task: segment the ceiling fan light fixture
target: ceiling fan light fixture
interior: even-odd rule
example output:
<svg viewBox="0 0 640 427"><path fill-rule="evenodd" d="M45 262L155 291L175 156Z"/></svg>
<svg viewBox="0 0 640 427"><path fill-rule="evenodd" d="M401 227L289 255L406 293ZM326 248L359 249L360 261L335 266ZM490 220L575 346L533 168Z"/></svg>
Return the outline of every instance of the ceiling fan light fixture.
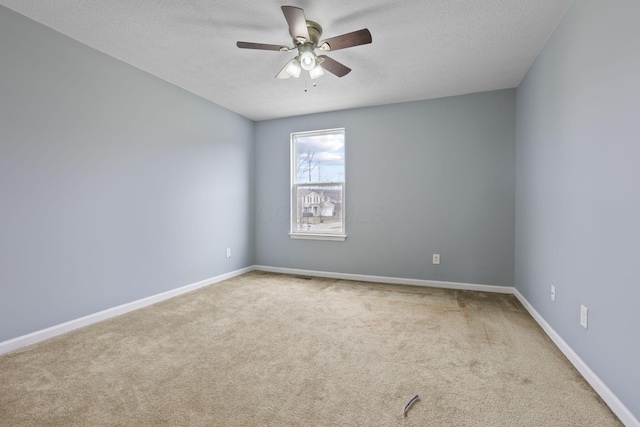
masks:
<svg viewBox="0 0 640 427"><path fill-rule="evenodd" d="M294 59L290 60L285 69L286 72L291 76L295 78L299 78L302 69L301 65L297 58L292 58Z"/></svg>
<svg viewBox="0 0 640 427"><path fill-rule="evenodd" d="M311 79L315 79L322 76L324 73L323 69L320 65L319 63L316 63L315 67L308 71Z"/></svg>
<svg viewBox="0 0 640 427"><path fill-rule="evenodd" d="M304 45L299 48L300 54L300 63L303 70L310 71L315 67L316 63L316 59L315 55L313 51L313 47L308 45Z"/></svg>

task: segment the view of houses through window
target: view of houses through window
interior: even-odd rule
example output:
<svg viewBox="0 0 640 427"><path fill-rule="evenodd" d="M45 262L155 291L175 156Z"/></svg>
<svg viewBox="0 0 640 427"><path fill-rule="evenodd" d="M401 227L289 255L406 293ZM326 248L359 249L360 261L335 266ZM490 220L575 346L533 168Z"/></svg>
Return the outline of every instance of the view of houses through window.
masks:
<svg viewBox="0 0 640 427"><path fill-rule="evenodd" d="M292 134L292 234L335 235L344 235L344 217L343 213L344 197L345 164L344 149L344 129L327 130Z"/></svg>

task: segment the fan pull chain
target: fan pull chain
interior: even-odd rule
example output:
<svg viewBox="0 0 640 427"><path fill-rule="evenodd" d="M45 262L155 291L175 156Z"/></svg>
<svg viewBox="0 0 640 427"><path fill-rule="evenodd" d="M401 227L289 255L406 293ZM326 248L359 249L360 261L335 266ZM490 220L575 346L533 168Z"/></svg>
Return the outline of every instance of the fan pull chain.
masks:
<svg viewBox="0 0 640 427"><path fill-rule="evenodd" d="M307 93L308 93L307 85L307 81L305 78L305 83L304 92ZM317 83L315 82L314 81L312 87L316 87Z"/></svg>

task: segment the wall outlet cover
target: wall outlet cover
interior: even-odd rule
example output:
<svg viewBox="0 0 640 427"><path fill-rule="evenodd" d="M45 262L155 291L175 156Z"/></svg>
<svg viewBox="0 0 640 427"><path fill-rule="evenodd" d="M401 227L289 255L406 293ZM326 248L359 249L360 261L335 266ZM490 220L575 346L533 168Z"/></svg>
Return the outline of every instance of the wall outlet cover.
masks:
<svg viewBox="0 0 640 427"><path fill-rule="evenodd" d="M588 327L588 308L583 305L581 305L580 323L586 330Z"/></svg>

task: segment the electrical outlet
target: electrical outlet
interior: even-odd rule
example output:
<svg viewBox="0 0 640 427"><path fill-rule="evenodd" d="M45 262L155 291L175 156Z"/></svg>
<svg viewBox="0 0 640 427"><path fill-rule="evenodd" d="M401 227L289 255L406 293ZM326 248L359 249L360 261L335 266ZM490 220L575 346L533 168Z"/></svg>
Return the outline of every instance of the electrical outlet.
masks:
<svg viewBox="0 0 640 427"><path fill-rule="evenodd" d="M432 263L438 265L436 264L440 264L440 254L433 254L432 259Z"/></svg>
<svg viewBox="0 0 640 427"><path fill-rule="evenodd" d="M228 248L226 250L226 258L230 258L231 256L231 250L232 249Z"/></svg>
<svg viewBox="0 0 640 427"><path fill-rule="evenodd" d="M588 327L588 308L583 305L581 305L580 319L580 323L586 330Z"/></svg>
<svg viewBox="0 0 640 427"><path fill-rule="evenodd" d="M554 285L551 285L551 299L554 303L556 300L556 289Z"/></svg>

